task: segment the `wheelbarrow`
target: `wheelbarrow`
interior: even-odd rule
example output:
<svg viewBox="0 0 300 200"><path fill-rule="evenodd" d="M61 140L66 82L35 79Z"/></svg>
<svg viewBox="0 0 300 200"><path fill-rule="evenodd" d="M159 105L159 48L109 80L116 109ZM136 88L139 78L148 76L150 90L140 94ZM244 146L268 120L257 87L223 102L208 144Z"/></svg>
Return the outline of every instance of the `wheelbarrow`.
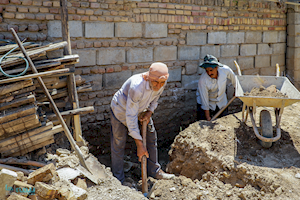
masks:
<svg viewBox="0 0 300 200"><path fill-rule="evenodd" d="M300 94L299 92L286 77L279 76L280 72L279 66L276 64L276 76L265 76L241 75L239 67L235 61L236 67L237 65L239 75L236 78L236 97L240 99L243 103L242 114L242 121L246 122L249 113L251 120L256 137L260 140L263 147L268 148L272 146L272 143L280 139L281 135L280 123L284 107L291 105L296 102L300 101ZM255 87L260 88L258 87L262 86L266 88L274 84L278 90L289 97L284 98L280 97L256 96L245 96L245 92L249 92ZM276 122L276 135L277 136L273 137L273 130L271 116L268 110L263 109L260 113L260 128L257 128L255 121L255 116L257 106L266 107L273 107L275 112ZM244 115L246 110L246 116Z"/></svg>

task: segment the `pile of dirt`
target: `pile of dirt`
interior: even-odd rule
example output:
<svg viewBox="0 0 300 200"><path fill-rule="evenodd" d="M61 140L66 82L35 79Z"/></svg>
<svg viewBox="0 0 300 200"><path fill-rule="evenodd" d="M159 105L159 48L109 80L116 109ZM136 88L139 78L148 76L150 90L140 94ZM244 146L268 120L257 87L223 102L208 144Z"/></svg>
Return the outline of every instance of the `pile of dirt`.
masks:
<svg viewBox="0 0 300 200"><path fill-rule="evenodd" d="M288 96L287 95L282 93L277 89L275 85L272 85L266 88L263 86L258 87L260 88L255 87L249 92L245 92L244 95L247 96L258 96L269 97L273 97L288 98Z"/></svg>

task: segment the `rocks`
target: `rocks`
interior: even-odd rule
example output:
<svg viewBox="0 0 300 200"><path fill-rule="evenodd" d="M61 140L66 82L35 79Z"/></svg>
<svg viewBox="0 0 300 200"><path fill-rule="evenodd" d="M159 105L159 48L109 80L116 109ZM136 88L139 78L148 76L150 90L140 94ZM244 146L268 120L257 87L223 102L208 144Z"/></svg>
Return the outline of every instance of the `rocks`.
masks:
<svg viewBox="0 0 300 200"><path fill-rule="evenodd" d="M36 182L35 184L36 192L38 195L44 198L49 199L54 199L58 194L58 188L52 185L49 185L45 183L41 182Z"/></svg>
<svg viewBox="0 0 300 200"><path fill-rule="evenodd" d="M34 185L36 181L46 182L50 180L56 173L55 171L56 169L53 163L52 163L40 168L33 172L29 174L27 181L30 184Z"/></svg>
<svg viewBox="0 0 300 200"><path fill-rule="evenodd" d="M2 169L0 173L0 199L6 199L7 194L12 190L12 187L17 178L17 173L13 171L5 169Z"/></svg>

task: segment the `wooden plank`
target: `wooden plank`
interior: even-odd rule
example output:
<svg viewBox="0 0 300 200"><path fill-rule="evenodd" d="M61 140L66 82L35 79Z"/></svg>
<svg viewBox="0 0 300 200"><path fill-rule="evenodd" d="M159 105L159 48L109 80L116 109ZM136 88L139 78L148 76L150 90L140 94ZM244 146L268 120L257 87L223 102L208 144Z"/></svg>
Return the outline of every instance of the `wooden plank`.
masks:
<svg viewBox="0 0 300 200"><path fill-rule="evenodd" d="M28 105L16 108L11 110L7 112L0 113L0 124L3 123L14 120L18 118L25 117L23 116L29 115L35 113L36 113L37 108L38 107L33 104L34 105Z"/></svg>
<svg viewBox="0 0 300 200"><path fill-rule="evenodd" d="M26 62L24 60L19 58L14 58L16 59L7 59L6 62L2 62L1 65L1 66L3 69L13 66L23 64ZM46 55L46 51L42 51L34 54L30 54L29 57L33 60ZM22 57L21 54L18 56Z"/></svg>
<svg viewBox="0 0 300 200"><path fill-rule="evenodd" d="M6 109L19 107L19 106L35 102L36 100L34 95L32 95L22 98L12 100L11 102L3 103L0 104L0 111L6 110Z"/></svg>
<svg viewBox="0 0 300 200"><path fill-rule="evenodd" d="M66 55L63 57L53 59L49 59L38 61L36 61L33 63L37 65L50 62L62 62L60 63L69 62L77 62L77 59L79 63L79 56L78 54L74 54L72 55Z"/></svg>
<svg viewBox="0 0 300 200"><path fill-rule="evenodd" d="M7 156L14 153L28 149L36 144L38 144L53 138L53 135L60 132L63 132L63 129L61 125L59 125L54 127L50 130L39 133L30 137L25 138L22 140L18 141L18 143L14 143L6 146L5 148L1 148L1 155L3 156Z"/></svg>
<svg viewBox="0 0 300 200"><path fill-rule="evenodd" d="M29 122L36 121L40 120L36 113L35 113L33 114L19 118L16 119L8 122L2 123L0 125L0 132L5 133L15 132L14 131L14 130L18 130L18 127L26 127L31 125L27 123Z"/></svg>
<svg viewBox="0 0 300 200"><path fill-rule="evenodd" d="M46 88L51 89L56 89L63 88L67 87L67 78L62 78L62 80L61 78L57 84L55 83L51 85L50 85ZM75 78L76 85L78 86L84 83L85 83L85 79L80 76L81 75L76 75ZM67 69L69 69L68 67Z"/></svg>
<svg viewBox="0 0 300 200"><path fill-rule="evenodd" d="M23 133L16 136L13 136L0 141L0 149L4 148L6 146L15 143L17 141L19 141L29 136L29 137L44 131L51 130L53 127L53 123L51 122L49 122L45 125L31 130Z"/></svg>
<svg viewBox="0 0 300 200"><path fill-rule="evenodd" d="M69 72L69 69L67 68L63 69L55 70L51 71L43 72L21 76L13 78L0 80L0 84L8 83L10 82L14 82L27 79L32 78L34 78L46 76L50 76L56 74ZM1 96L1 92L0 94Z"/></svg>
<svg viewBox="0 0 300 200"><path fill-rule="evenodd" d="M1 86L0 89L0 96L5 95L5 94L13 92L33 85L33 81L31 79L25 80L23 78L23 81L17 82L12 84L6 85ZM13 81L8 81L11 82L15 82ZM0 79L0 83L1 85L1 81ZM9 82L4 82L7 83Z"/></svg>
<svg viewBox="0 0 300 200"><path fill-rule="evenodd" d="M90 107L79 108L71 110L61 112L61 115L64 116L78 115L90 113L94 112L94 107L92 106L88 106ZM52 115L47 115L47 118L52 121L53 120L57 119L55 114L50 114Z"/></svg>
<svg viewBox="0 0 300 200"><path fill-rule="evenodd" d="M18 47L15 51L18 51L19 49L19 48L17 44L7 44L9 45L1 46L0 49L0 54L4 54L12 49L16 47ZM32 43L33 44L29 44L23 47L25 47L25 49L27 49L40 46L40 44Z"/></svg>
<svg viewBox="0 0 300 200"><path fill-rule="evenodd" d="M45 141L39 144L37 144L26 149L12 154L9 156L18 156L23 155L30 152L40 148L48 145L54 143L54 139L52 135L52 138Z"/></svg>
<svg viewBox="0 0 300 200"><path fill-rule="evenodd" d="M27 92L35 90L37 88L34 86L29 86L31 87L27 87L13 92L5 94L6 95L0 96L0 100L6 98L10 96L18 95L20 94L27 93Z"/></svg>

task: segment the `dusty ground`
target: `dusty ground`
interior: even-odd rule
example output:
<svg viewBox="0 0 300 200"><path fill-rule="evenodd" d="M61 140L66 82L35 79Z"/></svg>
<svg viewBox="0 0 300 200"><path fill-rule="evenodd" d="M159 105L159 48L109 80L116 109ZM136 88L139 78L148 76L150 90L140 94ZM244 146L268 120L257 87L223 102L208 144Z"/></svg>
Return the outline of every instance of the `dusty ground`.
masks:
<svg viewBox="0 0 300 200"><path fill-rule="evenodd" d="M300 103L296 103L290 106L284 108L281 124L282 137L277 142L273 143L272 148L266 149L261 146L252 129L252 125L250 121L245 124L241 122L242 117L240 113L232 114L212 122L200 121L192 124L181 132L175 139L169 152L171 162L167 166L167 171L177 174L175 180L156 180L149 177L149 185L153 186L150 194L150 199L163 199L167 200L172 199L298 199L300 194L299 188L300 180L300 135L298 131L300 127ZM141 182L134 181L138 178L139 165L134 165L128 175L132 174L132 189L116 184L106 183L110 189L96 189L98 186L89 190L89 194L92 198L96 194L109 194L111 199L141 199L140 192L135 193L135 190L139 190ZM259 122L259 112L264 108L260 107L257 110L256 117L257 127ZM270 108L268 108L272 114L273 126L275 126L274 111ZM132 196L128 198L128 190L131 191Z"/></svg>

